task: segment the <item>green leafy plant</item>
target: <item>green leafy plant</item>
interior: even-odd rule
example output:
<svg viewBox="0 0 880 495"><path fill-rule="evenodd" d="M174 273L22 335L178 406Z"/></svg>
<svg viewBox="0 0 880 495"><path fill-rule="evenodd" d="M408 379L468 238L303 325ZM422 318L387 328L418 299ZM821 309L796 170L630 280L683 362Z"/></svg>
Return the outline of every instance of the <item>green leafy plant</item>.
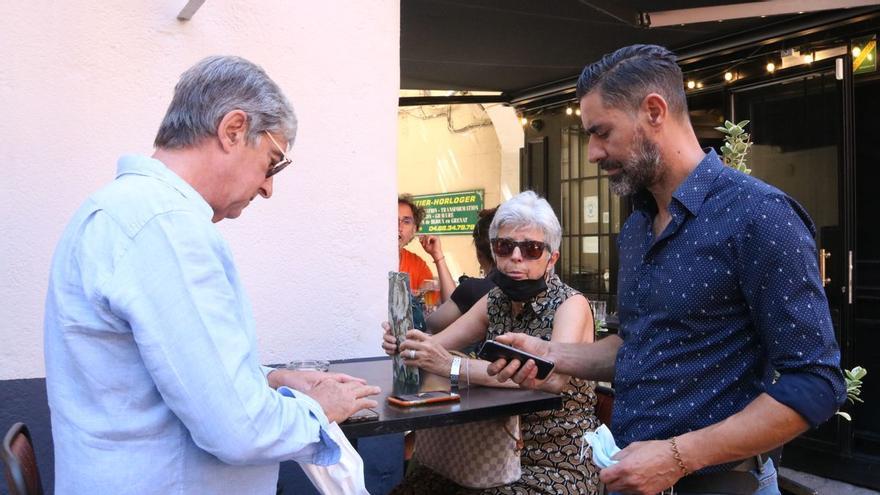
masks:
<svg viewBox="0 0 880 495"><path fill-rule="evenodd" d="M747 174L751 174L751 170L746 166L746 158L752 144L749 133L744 132L745 127L751 121L745 120L735 124L728 120L725 120L724 125L714 128L725 135L725 143L721 148L722 159L725 164Z"/></svg>
<svg viewBox="0 0 880 495"><path fill-rule="evenodd" d="M851 370L844 370L847 395L847 400L851 403L860 402L864 402L860 397L861 391L862 379L867 373L867 369L857 366ZM839 411L835 414L842 416L846 420L851 421L851 416L845 412Z"/></svg>

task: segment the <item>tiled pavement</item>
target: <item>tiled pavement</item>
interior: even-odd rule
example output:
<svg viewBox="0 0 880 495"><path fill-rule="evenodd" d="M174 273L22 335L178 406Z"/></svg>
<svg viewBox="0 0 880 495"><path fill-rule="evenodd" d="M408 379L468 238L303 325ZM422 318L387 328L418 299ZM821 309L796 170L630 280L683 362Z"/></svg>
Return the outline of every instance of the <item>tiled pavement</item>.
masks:
<svg viewBox="0 0 880 495"><path fill-rule="evenodd" d="M813 489L822 495L873 495L880 494L880 492L873 490L852 485L838 481L824 478L814 475L782 467L779 474Z"/></svg>

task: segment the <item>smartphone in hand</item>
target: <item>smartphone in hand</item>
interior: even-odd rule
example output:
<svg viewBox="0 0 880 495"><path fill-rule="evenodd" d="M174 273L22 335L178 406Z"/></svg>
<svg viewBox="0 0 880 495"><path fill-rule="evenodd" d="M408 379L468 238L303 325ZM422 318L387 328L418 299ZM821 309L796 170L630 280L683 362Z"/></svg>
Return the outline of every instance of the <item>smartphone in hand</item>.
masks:
<svg viewBox="0 0 880 495"><path fill-rule="evenodd" d="M431 404L436 404L446 402L455 402L460 401L460 395L445 391L431 391L412 394L391 395L386 398L389 403L397 406L406 407Z"/></svg>
<svg viewBox="0 0 880 495"><path fill-rule="evenodd" d="M546 359L507 345L496 342L492 340L486 340L477 355L481 359L493 362L501 358L505 359L509 362L514 359L519 360L521 364L525 364L528 359L533 360L537 366L537 372L536 379L543 380L548 376L555 366L555 363Z"/></svg>

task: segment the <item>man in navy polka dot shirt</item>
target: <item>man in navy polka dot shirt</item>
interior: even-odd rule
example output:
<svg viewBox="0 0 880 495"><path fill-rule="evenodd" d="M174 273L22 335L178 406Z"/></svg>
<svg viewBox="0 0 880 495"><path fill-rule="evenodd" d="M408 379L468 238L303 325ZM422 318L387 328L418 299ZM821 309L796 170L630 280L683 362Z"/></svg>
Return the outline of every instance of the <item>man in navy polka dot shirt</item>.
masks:
<svg viewBox="0 0 880 495"><path fill-rule="evenodd" d="M714 151L701 149L689 120L681 70L673 53L659 46L636 45L619 49L584 69L577 84L584 129L591 135L587 155L608 174L610 187L616 194L632 196L635 209L619 235L619 334L592 344L553 344L512 332L497 339L553 360L558 372L590 379L613 380L616 394L611 430L621 450L614 465L602 470L600 477L611 492L654 494L674 486L676 493L726 493L779 494L772 460L760 456L829 419L845 400L845 388L827 301L819 280L813 223L802 207L778 189L724 165ZM535 364L497 361L489 369L502 381L510 377L526 386L535 386Z"/></svg>

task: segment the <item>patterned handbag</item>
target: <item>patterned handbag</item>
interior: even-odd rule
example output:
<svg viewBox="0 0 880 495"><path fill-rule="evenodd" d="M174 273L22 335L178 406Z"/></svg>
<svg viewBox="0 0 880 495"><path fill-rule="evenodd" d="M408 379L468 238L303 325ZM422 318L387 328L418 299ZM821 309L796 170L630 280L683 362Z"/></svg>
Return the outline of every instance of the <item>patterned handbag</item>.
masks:
<svg viewBox="0 0 880 495"><path fill-rule="evenodd" d="M488 488L512 483L521 477L520 453L523 447L518 415L509 417L435 428L417 431L413 457L421 464L461 486L471 488Z"/></svg>

